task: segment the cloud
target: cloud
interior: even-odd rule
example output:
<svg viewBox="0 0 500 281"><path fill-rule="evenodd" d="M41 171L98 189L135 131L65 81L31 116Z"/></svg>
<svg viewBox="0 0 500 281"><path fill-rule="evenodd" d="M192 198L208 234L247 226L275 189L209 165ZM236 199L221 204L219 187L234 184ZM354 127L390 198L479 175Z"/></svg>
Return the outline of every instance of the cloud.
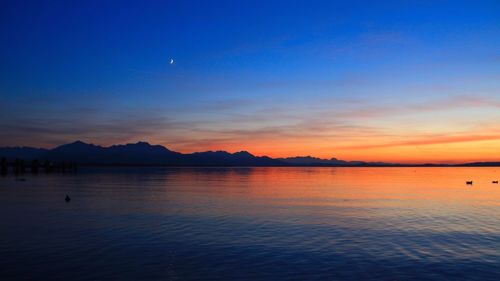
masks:
<svg viewBox="0 0 500 281"><path fill-rule="evenodd" d="M78 139L104 144L108 144L152 137L161 132L185 128L194 125L189 123L178 121L165 117L163 113L150 109L124 112L120 111L112 113L95 108L91 109L72 108L72 110L62 109L39 112L23 112L23 114L8 114L4 113L0 121L0 145L28 145L38 147L50 147Z"/></svg>
<svg viewBox="0 0 500 281"><path fill-rule="evenodd" d="M425 102L399 105L375 106L368 101L358 102L354 99L339 99L326 102L311 101L300 104L270 103L257 99L212 99L175 108L173 103L165 107L160 104L149 106L140 105L134 106L104 107L77 105L62 107L57 106L40 109L34 104L27 106L3 106L0 115L0 145L24 145L50 147L78 139L103 145L143 140L164 145L174 150L185 152L213 149L234 150L257 150L256 154L266 154L275 155L279 149L280 157L309 152L331 157L334 151L348 151L374 149L389 147L489 140L496 140L500 138L500 132L494 131L497 126L493 125L487 128L478 128L484 123L472 118L471 130L449 135L440 134L432 135L415 132L413 136L406 138L408 132L396 127L379 122L366 122L374 120L384 121L400 115L455 109L492 107L500 109L500 102L493 97L465 95Z"/></svg>
<svg viewBox="0 0 500 281"><path fill-rule="evenodd" d="M457 143L470 142L483 141L494 140L500 140L500 133L496 134L484 134L470 135L466 132L464 132L464 135L453 136L445 135L439 135L417 136L416 139L412 139L397 141L378 143L344 146L338 147L341 149L353 150L364 149L385 148L387 147L410 146L428 145L443 144Z"/></svg>
<svg viewBox="0 0 500 281"><path fill-rule="evenodd" d="M500 108L500 100L491 97L471 95L461 95L438 100L433 100L421 103L386 105L368 105L361 107L354 107L344 111L334 112L335 117L348 118L363 118L386 117L390 115L403 115L423 113L435 111L445 111L457 109L474 108Z"/></svg>

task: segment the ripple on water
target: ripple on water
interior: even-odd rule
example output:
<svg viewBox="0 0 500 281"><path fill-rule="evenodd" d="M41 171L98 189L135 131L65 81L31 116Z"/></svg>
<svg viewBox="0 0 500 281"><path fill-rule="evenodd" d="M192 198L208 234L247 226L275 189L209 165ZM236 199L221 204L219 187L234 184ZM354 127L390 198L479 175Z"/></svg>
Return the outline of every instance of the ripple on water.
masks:
<svg viewBox="0 0 500 281"><path fill-rule="evenodd" d="M120 171L106 169L86 171L70 176L27 176L27 181L22 183L0 177L0 280L38 279L55 280L138 280L372 280L498 280L500 273L500 189L483 184L464 189L463 178L473 173L480 184L495 175L496 169L422 168L415 172L409 169L389 168L366 169L308 168L236 168L198 169L148 169ZM63 201L65 194L71 194L72 200L69 204Z"/></svg>

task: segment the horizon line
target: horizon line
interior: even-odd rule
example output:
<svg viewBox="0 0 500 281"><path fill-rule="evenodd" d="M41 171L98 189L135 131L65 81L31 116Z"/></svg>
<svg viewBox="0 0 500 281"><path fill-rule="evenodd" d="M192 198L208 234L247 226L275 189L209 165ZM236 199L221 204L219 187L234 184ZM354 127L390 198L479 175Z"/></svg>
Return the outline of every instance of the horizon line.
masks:
<svg viewBox="0 0 500 281"><path fill-rule="evenodd" d="M432 162L427 161L421 162L410 162L388 161L377 161L355 160L349 160L337 158L338 157L323 158L310 155L298 155L282 157L273 157L266 155L256 155L247 150L240 150L232 152L225 150L210 150L198 151L186 153L170 149L166 146L161 144L153 144L147 141L141 140L134 142L130 142L107 145L95 144L97 143L83 141L79 139L74 141L54 146L50 148L46 147L20 146L0 146L0 149L11 149L15 148L24 149L22 148L35 149L52 150L65 145L69 145L79 143L90 145L106 149L115 146L120 146L144 144L151 146L160 146L172 152L179 153L185 155L210 152L225 152L233 155L237 153L245 152L250 154L255 157L267 157L274 160L296 158L312 158L325 161L337 160L349 163L361 162L365 164L372 165L379 164L376 166L387 165L391 165L398 166L396 165L411 166L424 166L428 165L443 166L456 166L472 164L491 163L500 163L500 160L487 161L483 160L475 161L445 161L447 160ZM302 165L306 167L311 165ZM324 166L332 166L332 164Z"/></svg>

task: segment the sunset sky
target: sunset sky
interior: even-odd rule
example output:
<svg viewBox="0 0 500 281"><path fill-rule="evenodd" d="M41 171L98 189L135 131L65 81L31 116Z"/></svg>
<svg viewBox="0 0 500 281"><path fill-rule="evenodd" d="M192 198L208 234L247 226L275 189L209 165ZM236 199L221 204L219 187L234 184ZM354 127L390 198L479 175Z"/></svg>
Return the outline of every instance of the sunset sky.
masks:
<svg viewBox="0 0 500 281"><path fill-rule="evenodd" d="M436 162L500 161L500 0L486 1L3 1L0 6L0 146L21 146L50 147L77 140L103 145L143 141L163 145L172 150L186 152L213 150L248 151L254 154L276 157L304 155L349 160L382 161L409 163Z"/></svg>

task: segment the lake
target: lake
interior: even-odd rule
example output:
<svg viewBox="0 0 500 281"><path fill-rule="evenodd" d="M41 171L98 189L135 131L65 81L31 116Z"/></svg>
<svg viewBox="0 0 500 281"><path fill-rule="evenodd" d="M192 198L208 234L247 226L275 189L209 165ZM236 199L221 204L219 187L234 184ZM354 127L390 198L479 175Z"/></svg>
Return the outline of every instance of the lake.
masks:
<svg viewBox="0 0 500 281"><path fill-rule="evenodd" d="M13 175L0 178L0 280L500 280L500 185L491 182L500 178L500 168L322 168L83 168L76 174L24 175L25 181L16 181ZM73 199L67 203L63 200L67 194ZM466 185L465 180L475 180L472 186Z"/></svg>

